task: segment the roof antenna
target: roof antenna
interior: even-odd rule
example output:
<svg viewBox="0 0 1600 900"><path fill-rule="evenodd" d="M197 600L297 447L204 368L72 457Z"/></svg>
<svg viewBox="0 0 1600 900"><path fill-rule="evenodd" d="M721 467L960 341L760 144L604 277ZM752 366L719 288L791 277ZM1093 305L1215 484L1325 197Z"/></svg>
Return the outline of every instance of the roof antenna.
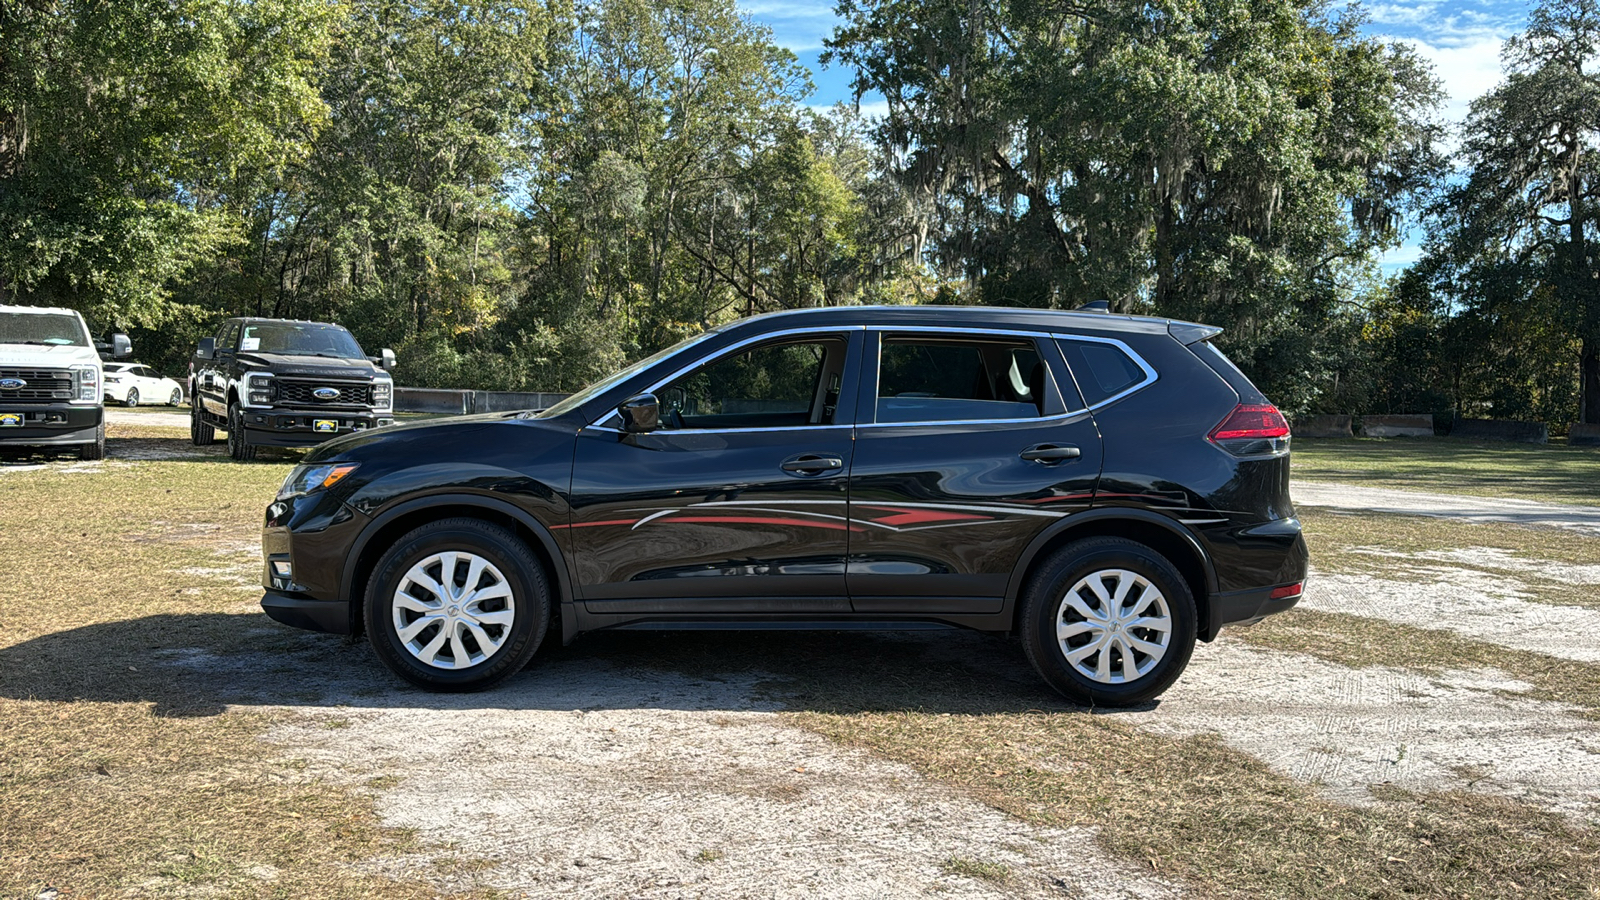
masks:
<svg viewBox="0 0 1600 900"><path fill-rule="evenodd" d="M1077 308L1077 311L1102 313L1109 314L1109 301L1103 300L1094 300L1086 303Z"/></svg>

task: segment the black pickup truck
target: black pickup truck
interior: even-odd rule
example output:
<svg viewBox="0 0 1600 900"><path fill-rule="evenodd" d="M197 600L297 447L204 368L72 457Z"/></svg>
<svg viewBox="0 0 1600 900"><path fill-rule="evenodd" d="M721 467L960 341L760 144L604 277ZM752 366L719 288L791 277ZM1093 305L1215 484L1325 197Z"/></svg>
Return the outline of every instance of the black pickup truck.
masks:
<svg viewBox="0 0 1600 900"><path fill-rule="evenodd" d="M367 357L349 330L335 324L281 319L237 318L224 321L215 336L202 339L190 363L191 439L196 446L213 444L217 428L225 429L230 456L237 460L253 459L258 447L303 447L317 444L339 435L393 424L393 383L388 371L394 364L394 353L385 348L378 357Z"/></svg>

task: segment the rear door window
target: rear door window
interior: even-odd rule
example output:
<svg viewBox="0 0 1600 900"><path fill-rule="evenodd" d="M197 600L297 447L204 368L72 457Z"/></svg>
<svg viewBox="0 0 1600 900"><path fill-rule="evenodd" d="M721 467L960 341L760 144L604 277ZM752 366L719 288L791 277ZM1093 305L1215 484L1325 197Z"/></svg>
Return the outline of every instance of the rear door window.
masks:
<svg viewBox="0 0 1600 900"><path fill-rule="evenodd" d="M939 422L981 420L1011 420L1037 418L1050 412L1049 373L1032 339L954 340L890 335L883 337L880 353L876 422L885 423Z"/></svg>

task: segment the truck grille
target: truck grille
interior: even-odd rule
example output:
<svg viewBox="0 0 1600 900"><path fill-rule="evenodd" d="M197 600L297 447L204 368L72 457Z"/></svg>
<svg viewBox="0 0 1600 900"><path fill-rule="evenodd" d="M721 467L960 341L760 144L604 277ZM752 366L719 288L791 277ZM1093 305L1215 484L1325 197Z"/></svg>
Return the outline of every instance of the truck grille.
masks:
<svg viewBox="0 0 1600 900"><path fill-rule="evenodd" d="M0 402L48 402L74 399L73 379L70 371L61 369L36 369L0 368L0 381L7 379L19 379L27 383L19 390L0 390Z"/></svg>
<svg viewBox="0 0 1600 900"><path fill-rule="evenodd" d="M285 404L316 406L370 406L370 383L354 383L317 380L301 380L280 378L276 380L278 402ZM339 392L338 397L324 400L315 397L314 392L321 388L333 388Z"/></svg>

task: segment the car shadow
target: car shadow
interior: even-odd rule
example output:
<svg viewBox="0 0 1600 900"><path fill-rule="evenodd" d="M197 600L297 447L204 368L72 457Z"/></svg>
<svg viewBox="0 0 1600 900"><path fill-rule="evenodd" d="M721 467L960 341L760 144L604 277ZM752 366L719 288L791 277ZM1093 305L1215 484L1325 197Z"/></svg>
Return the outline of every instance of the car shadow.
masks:
<svg viewBox="0 0 1600 900"><path fill-rule="evenodd" d="M438 695L410 687L385 670L364 641L292 630L258 615L201 613L154 616L92 625L43 635L0 649L0 697L34 701L146 703L161 717L211 716L238 706L460 709L547 709L656 708L685 710L782 709L843 714L909 710L966 715L1077 709L1046 688L1028 665L1014 639L955 630L900 633L838 632L601 632L562 647L552 638L526 669L488 692Z"/></svg>

